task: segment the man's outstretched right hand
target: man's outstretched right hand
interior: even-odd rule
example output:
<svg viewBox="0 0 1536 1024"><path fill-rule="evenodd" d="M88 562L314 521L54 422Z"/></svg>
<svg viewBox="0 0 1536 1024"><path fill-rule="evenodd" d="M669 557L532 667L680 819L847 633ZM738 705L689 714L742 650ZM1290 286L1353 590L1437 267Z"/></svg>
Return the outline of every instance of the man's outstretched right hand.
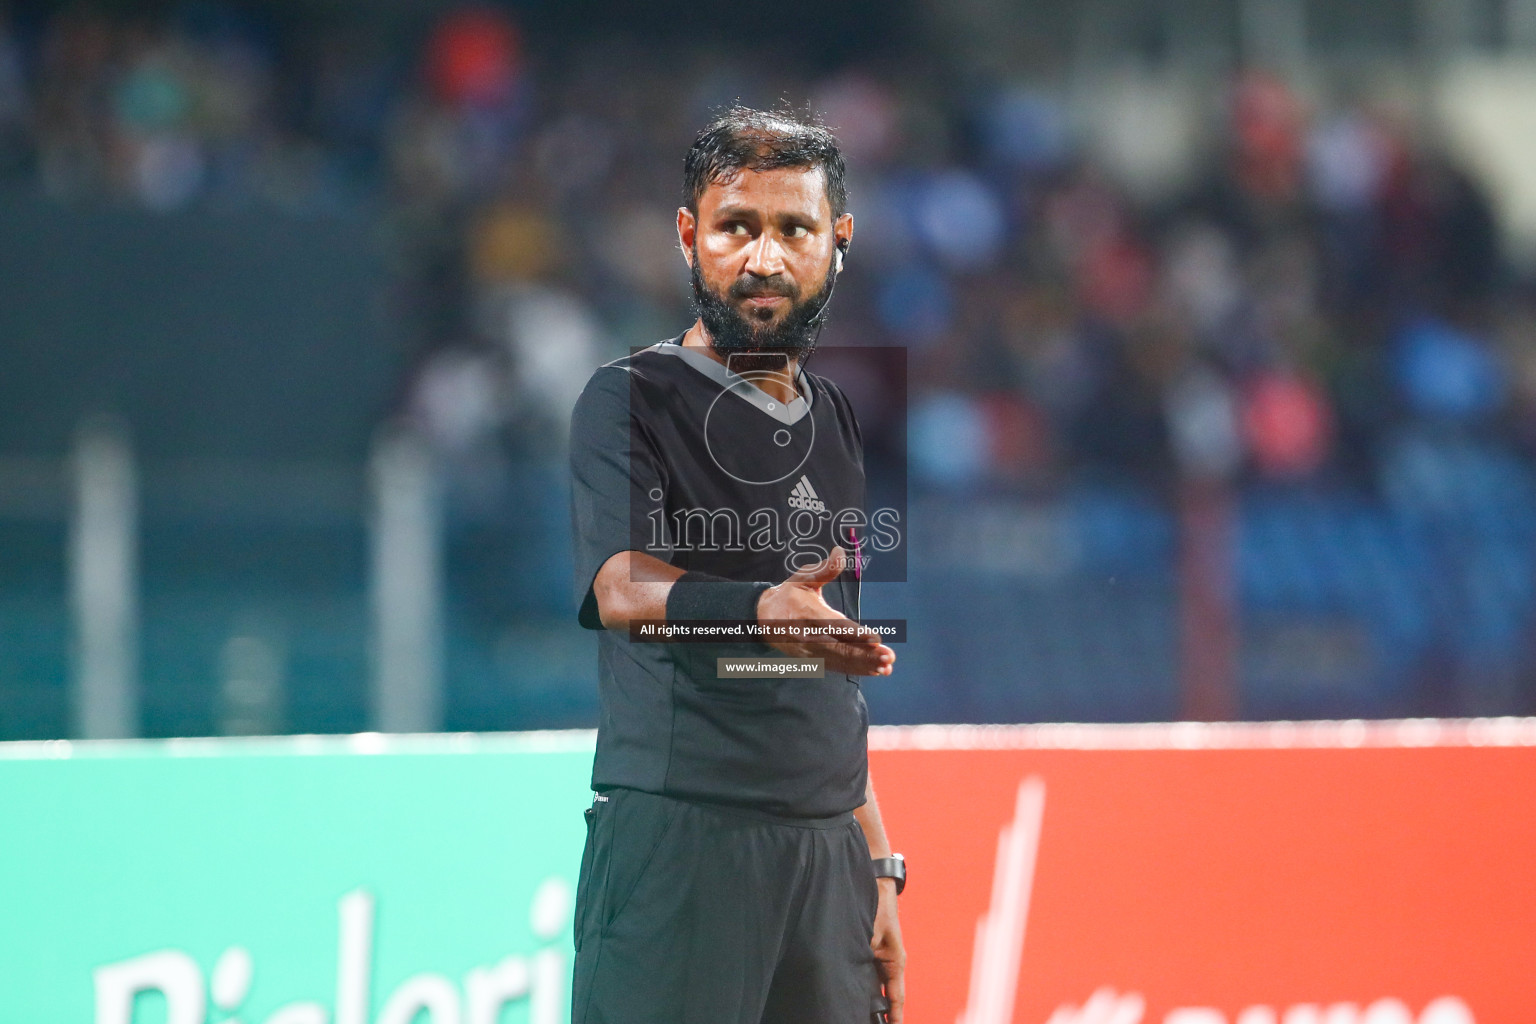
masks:
<svg viewBox="0 0 1536 1024"><path fill-rule="evenodd" d="M831 621L852 622L847 617L827 604L821 593L822 586L836 578L847 565L846 554L841 547L834 547L827 557L817 564L797 572L784 582L766 590L759 599L757 611L760 623L825 623ZM875 631L861 626L854 637L835 640L768 640L770 646L793 657L824 659L827 670L839 673L865 676L890 675L895 662L895 651L881 643Z"/></svg>

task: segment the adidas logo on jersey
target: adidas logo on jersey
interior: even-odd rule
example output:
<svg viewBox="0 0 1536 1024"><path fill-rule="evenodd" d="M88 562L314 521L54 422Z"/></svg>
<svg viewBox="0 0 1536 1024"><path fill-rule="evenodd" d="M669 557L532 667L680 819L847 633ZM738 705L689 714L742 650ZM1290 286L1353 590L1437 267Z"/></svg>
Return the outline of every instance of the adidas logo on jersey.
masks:
<svg viewBox="0 0 1536 1024"><path fill-rule="evenodd" d="M788 499L788 505L793 509L809 511L823 515L827 513L827 507L819 497L810 483L807 476L803 475L794 487Z"/></svg>

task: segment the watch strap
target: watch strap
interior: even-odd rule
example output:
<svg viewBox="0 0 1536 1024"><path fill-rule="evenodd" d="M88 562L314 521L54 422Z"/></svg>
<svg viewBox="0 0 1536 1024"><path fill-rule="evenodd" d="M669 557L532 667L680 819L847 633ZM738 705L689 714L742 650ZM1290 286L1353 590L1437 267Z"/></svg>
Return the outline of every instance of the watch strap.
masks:
<svg viewBox="0 0 1536 1024"><path fill-rule="evenodd" d="M895 880L898 896L903 892L906 882L907 871L904 857L898 853L889 857L873 859L874 874L878 878L891 878Z"/></svg>

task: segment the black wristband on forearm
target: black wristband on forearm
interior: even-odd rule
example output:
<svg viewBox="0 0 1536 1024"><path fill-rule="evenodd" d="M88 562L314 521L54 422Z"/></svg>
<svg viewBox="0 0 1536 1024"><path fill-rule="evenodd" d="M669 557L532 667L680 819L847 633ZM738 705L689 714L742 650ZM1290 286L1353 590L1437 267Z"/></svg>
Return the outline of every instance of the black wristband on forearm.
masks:
<svg viewBox="0 0 1536 1024"><path fill-rule="evenodd" d="M669 622L693 620L723 620L756 622L758 618L757 609L759 598L773 584L762 582L737 582L704 573L689 571L673 582L666 601L666 617Z"/></svg>

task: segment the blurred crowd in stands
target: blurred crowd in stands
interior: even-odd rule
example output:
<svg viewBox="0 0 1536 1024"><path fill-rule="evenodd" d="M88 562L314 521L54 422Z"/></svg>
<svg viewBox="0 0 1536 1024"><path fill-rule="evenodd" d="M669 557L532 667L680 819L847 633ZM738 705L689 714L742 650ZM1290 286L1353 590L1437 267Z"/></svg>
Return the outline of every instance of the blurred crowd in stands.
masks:
<svg viewBox="0 0 1536 1024"><path fill-rule="evenodd" d="M71 7L47 17L0 22L0 177L67 202L122 202L161 210L258 204L314 214L360 202L382 208L400 273L396 301L419 353L403 402L446 450L466 454L485 444L545 445L595 363L679 331L690 318L672 227L682 151L711 110L731 101L808 103L841 133L851 167L858 238L827 343L906 345L914 381L910 440L915 483L941 488L1042 488L1079 469L1289 478L1336 472L1369 480L1382 438L1407 421L1536 443L1536 352L1487 198L1401 105L1323 102L1260 72L1234 78L1204 114L1178 188L1144 189L1096 162L1061 91L1007 84L951 91L884 58L824 73L604 41L538 53L507 14L485 7L441 15L425 34L402 42L360 23L285 25L214 4L189 4L171 17L140 18Z"/></svg>
<svg viewBox="0 0 1536 1024"><path fill-rule="evenodd" d="M885 720L1171 717L1175 712L1175 483L1213 480L1245 495L1233 586L1243 611L1243 714L1373 714L1525 709L1536 699L1536 474L1536 330L1531 283L1506 256L1493 198L1447 152L1411 94L1251 72L1194 81L1148 75L1111 94L1068 81L978 81L914 53L854 54L843 67L810 67L765 51L749 62L713 47L606 38L537 40L499 7L449 9L407 33L398 24L192 3L160 17L94 13L86 6L0 20L0 187L64 203L206 213L258 207L300 217L372 211L394 271L390 311L413 351L395 406L434 442L453 488L453 517L534 531L514 570L549 592L525 609L504 568L488 567L484 533L449 540L450 587L473 575L496 630L533 613L565 619L563 432L572 402L595 365L681 331L693 320L673 226L685 149L712 112L728 104L809 106L841 135L857 232L822 346L899 346L907 351L906 466L934 542L914 545L910 673L883 689ZM998 620L946 619L947 594L993 585ZM542 724L528 708L449 716L467 727ZM513 672L584 694L588 664ZM843 380L867 419L882 415L877 382ZM1024 624L1021 645L993 664L994 640ZM485 707L506 701L503 677L486 674ZM1073 592L1086 611L1035 629L1059 609Z"/></svg>

